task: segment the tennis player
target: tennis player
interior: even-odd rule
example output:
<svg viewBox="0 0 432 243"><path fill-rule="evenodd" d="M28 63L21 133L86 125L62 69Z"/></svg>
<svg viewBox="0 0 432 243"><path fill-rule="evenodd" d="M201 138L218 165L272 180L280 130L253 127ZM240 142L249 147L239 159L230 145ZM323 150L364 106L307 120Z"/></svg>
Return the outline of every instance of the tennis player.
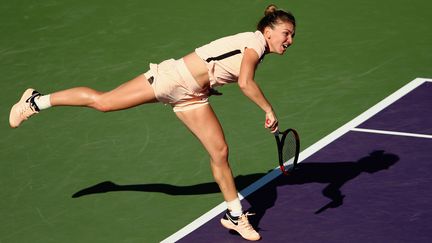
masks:
<svg viewBox="0 0 432 243"><path fill-rule="evenodd" d="M195 51L177 60L172 59L166 60L158 64L150 64L148 71L110 91L106 92L97 91L87 87L78 87L43 95L33 89L27 89L23 94L20 100L11 108L9 121L11 127L15 128L31 116L45 109L56 106L83 106L106 112L126 109L147 103L160 102L171 105L176 115L185 125L200 141L209 154L212 173L222 193L228 209L221 222L224 227L237 231L242 237L248 240L259 240L260 236L253 228L248 220L249 213L243 212L228 160L228 148L221 125L210 104L208 99L215 87L237 82L242 92L264 111L265 117L264 126L272 132L278 130L278 121L272 106L266 98L254 79L255 70L265 55L270 53L283 54L292 43L295 32L295 17L290 13L279 9L274 5L270 5L265 10L265 14L258 23L256 31L240 33L222 38L195 49Z"/></svg>

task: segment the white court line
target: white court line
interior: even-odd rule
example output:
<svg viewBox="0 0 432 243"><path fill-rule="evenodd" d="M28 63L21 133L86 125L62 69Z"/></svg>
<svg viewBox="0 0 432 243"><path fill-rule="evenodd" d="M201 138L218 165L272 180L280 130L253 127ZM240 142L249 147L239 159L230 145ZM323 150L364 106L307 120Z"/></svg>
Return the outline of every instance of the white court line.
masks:
<svg viewBox="0 0 432 243"><path fill-rule="evenodd" d="M432 82L432 79L416 78L386 98L349 122L339 128L301 152L299 156L299 163L335 140L356 127L371 117L385 108L425 82ZM213 218L226 210L226 205L224 201L186 226L162 241L164 243L176 242L185 236L198 228ZM278 166L271 172L241 191L239 194L240 201L249 195L277 177L281 174Z"/></svg>
<svg viewBox="0 0 432 243"><path fill-rule="evenodd" d="M423 138L432 138L432 135L422 134L413 133L399 132L382 130L370 129L358 128L354 128L350 130L353 131L370 133L383 134L389 135L404 136L414 137Z"/></svg>

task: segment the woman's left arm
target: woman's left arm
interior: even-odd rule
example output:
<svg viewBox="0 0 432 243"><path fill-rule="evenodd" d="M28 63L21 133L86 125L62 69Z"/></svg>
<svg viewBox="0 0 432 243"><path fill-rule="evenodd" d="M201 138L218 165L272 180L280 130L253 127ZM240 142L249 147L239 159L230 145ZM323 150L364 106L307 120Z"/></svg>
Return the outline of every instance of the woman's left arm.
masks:
<svg viewBox="0 0 432 243"><path fill-rule="evenodd" d="M257 84L254 80L255 71L257 66L259 62L259 57L256 51L250 48L246 48L244 54L241 64L239 77L238 84L240 88L243 93L263 110L266 114L265 127L269 129L273 132L277 130L278 121L276 116L270 103L265 97L263 93Z"/></svg>

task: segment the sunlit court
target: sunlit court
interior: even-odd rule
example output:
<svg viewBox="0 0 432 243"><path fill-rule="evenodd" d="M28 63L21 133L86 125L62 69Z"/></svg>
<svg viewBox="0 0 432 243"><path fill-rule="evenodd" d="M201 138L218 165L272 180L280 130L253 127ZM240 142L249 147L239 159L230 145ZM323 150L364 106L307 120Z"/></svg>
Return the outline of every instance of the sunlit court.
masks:
<svg viewBox="0 0 432 243"><path fill-rule="evenodd" d="M242 242L259 238L261 242L395 242L426 243L432 238L432 188L432 44L432 3L426 0L340 1L168 1L87 1L5 1L0 4L0 122L0 243L99 242L133 243L138 242ZM288 128L298 132L299 154L284 155L288 140L277 140ZM285 175L279 168L289 170Z"/></svg>

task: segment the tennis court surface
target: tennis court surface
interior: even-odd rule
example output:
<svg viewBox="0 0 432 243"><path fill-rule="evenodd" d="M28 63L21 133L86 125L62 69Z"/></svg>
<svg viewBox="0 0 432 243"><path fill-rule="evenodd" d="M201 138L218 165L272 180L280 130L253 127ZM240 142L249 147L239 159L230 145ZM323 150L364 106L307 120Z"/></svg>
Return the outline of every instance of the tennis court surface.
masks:
<svg viewBox="0 0 432 243"><path fill-rule="evenodd" d="M295 127L302 137L302 173L295 178L278 177L275 139L263 127L263 113L234 84L221 87L222 97L211 97L211 103L221 122L230 148L230 163L246 209L257 213L249 218L263 236L262 242L356 242L424 242L430 227L430 213L425 205L431 205L427 187L428 159L430 138L377 133L383 131L430 135L430 112L420 110L430 103L430 98L419 98L417 92L429 92L424 79L410 84L389 107L406 107L396 111L382 108L344 127L340 127L417 77L431 78L432 48L431 16L432 1L385 0L347 1L330 0L294 1L231 1L226 4L208 0L194 1L83 1L2 1L0 8L0 57L1 74L0 125L0 243L150 243L163 241L198 242L245 242L238 236L223 229L218 221L225 208L221 194L212 176L207 153L167 105L152 104L112 113L103 113L79 107L56 107L33 117L17 129L11 129L8 124L9 110L25 89L31 87L45 94L69 88L85 86L106 92L146 71L148 64L181 57L198 47L221 37L245 31L253 31L266 6L271 3L293 12L298 20L295 41L284 56L267 56L256 72L256 80L275 109L282 128ZM374 173L360 172L351 165L373 153L392 165Z"/></svg>
<svg viewBox="0 0 432 243"><path fill-rule="evenodd" d="M400 89L362 114L306 149L301 153L299 170L291 176L284 176L275 170L242 191L243 203L246 209L257 214L249 219L262 235L262 242L429 242L432 237L432 186L432 118L430 114L432 101L432 80L417 78ZM164 241L169 242L173 241L186 242L244 242L240 236L221 227L219 221L223 214L225 205L221 204Z"/></svg>

